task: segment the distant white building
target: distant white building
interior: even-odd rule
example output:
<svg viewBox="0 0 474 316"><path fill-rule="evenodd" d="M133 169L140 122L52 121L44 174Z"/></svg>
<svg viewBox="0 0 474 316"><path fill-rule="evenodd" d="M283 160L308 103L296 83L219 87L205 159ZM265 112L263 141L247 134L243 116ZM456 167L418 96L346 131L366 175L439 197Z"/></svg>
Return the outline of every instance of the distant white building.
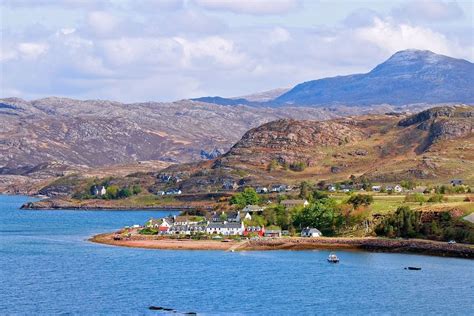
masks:
<svg viewBox="0 0 474 316"><path fill-rule="evenodd" d="M321 237L322 235L322 234L318 229L314 228L306 227L308 228L304 228L301 232L301 237Z"/></svg>
<svg viewBox="0 0 474 316"><path fill-rule="evenodd" d="M371 187L372 191L376 192L380 192L382 188L380 185L375 185Z"/></svg>
<svg viewBox="0 0 474 316"><path fill-rule="evenodd" d="M305 207L309 205L309 202L306 200L284 200L279 203L285 207L285 208L290 209L295 208L293 207L301 206Z"/></svg>
<svg viewBox="0 0 474 316"><path fill-rule="evenodd" d="M242 212L245 213L262 212L263 212L265 208L261 206L257 205L247 205L243 210L242 208Z"/></svg>
<svg viewBox="0 0 474 316"><path fill-rule="evenodd" d="M257 187L256 190L257 193L262 194L268 193L268 188L266 187Z"/></svg>
<svg viewBox="0 0 474 316"><path fill-rule="evenodd" d="M331 192L336 192L337 188L335 187L337 186L331 185L328 186L328 191Z"/></svg>
<svg viewBox="0 0 474 316"><path fill-rule="evenodd" d="M92 190L93 195L98 196L102 196L106 194L106 188L103 186L94 186Z"/></svg>

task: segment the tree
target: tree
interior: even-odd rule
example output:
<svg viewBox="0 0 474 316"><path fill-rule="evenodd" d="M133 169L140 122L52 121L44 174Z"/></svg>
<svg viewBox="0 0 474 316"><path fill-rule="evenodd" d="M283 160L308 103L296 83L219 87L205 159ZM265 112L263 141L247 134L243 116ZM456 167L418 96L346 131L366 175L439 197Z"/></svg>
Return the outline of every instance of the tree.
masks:
<svg viewBox="0 0 474 316"><path fill-rule="evenodd" d="M348 199L348 203L353 205L354 209L356 209L363 205L367 206L373 203L373 196L368 194L356 194L358 195L353 195Z"/></svg>
<svg viewBox="0 0 474 316"><path fill-rule="evenodd" d="M293 224L297 227L301 228L306 227L314 227L319 229L323 234L328 235L332 235L336 232L337 228L342 225L344 220L340 213L338 213L335 201L332 199L326 199L317 201L305 208L295 214Z"/></svg>
<svg viewBox="0 0 474 316"><path fill-rule="evenodd" d="M106 198L111 199L116 199L118 197L119 187L115 185L110 185L112 186L108 186L106 190Z"/></svg>
<svg viewBox="0 0 474 316"><path fill-rule="evenodd" d="M328 194L324 192L318 190L314 190L312 193L312 197L314 201L315 200L325 199L329 198Z"/></svg>
<svg viewBox="0 0 474 316"><path fill-rule="evenodd" d="M310 197L311 191L311 185L306 181L302 181L300 185L300 192L299 196L302 198L307 199Z"/></svg>
<svg viewBox="0 0 474 316"><path fill-rule="evenodd" d="M425 202L425 198L423 194L421 193L415 193L411 194L407 194L405 197L404 201L407 202L414 202L419 203L421 204Z"/></svg>
<svg viewBox="0 0 474 316"><path fill-rule="evenodd" d="M278 167L278 162L274 159L272 160L271 160L267 167L267 171L270 172L277 169Z"/></svg>
<svg viewBox="0 0 474 316"><path fill-rule="evenodd" d="M255 205L260 203L260 197L257 193L253 188L245 188L243 192L235 194L235 195L231 197L230 202L231 205L237 205L243 208L247 205Z"/></svg>
<svg viewBox="0 0 474 316"><path fill-rule="evenodd" d="M123 188L119 190L117 197L120 198L126 198L131 196L132 195L132 191L128 188Z"/></svg>
<svg viewBox="0 0 474 316"><path fill-rule="evenodd" d="M135 185L132 187L132 191L134 195L138 194L142 192L142 189L140 185Z"/></svg>

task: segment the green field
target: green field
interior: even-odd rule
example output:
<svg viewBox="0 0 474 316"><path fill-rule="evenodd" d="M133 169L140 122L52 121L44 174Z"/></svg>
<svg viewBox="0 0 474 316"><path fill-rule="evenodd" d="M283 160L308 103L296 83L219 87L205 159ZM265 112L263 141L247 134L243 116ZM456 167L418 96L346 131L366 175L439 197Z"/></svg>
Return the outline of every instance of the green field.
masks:
<svg viewBox="0 0 474 316"><path fill-rule="evenodd" d="M374 199L373 203L369 207L372 214L385 214L396 210L400 206L406 205L413 209L446 209L459 208L467 215L474 212L474 202L463 202L467 194L445 195L443 196L448 200L440 203L430 203L426 202L421 204L413 202L404 202L405 198L404 194L395 195L395 194L390 195L386 194L372 194ZM344 202L350 197L346 194L335 194L330 196L334 198L340 203ZM429 199L429 195L425 195L425 199Z"/></svg>

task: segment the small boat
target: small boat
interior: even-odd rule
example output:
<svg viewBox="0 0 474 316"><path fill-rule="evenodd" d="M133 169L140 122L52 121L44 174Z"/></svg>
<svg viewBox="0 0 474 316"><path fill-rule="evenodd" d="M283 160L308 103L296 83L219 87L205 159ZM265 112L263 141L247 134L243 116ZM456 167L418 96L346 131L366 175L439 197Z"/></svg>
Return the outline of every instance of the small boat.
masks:
<svg viewBox="0 0 474 316"><path fill-rule="evenodd" d="M335 255L337 254L331 253L328 257L328 259L327 257L328 262L334 263L338 263L339 262L339 258Z"/></svg>
<svg viewBox="0 0 474 316"><path fill-rule="evenodd" d="M410 267L405 267L405 270L421 270L421 267L416 267L408 266Z"/></svg>

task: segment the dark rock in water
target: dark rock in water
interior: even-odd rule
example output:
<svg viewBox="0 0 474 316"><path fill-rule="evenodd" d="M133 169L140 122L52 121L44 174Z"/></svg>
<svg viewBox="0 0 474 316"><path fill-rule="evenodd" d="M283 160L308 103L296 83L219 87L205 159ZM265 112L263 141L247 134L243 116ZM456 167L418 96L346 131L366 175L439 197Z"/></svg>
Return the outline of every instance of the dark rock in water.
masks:
<svg viewBox="0 0 474 316"><path fill-rule="evenodd" d="M163 307L157 306L149 306L149 310L163 310Z"/></svg>
<svg viewBox="0 0 474 316"><path fill-rule="evenodd" d="M188 312L184 313L184 315L197 315L197 313L195 312Z"/></svg>
<svg viewBox="0 0 474 316"><path fill-rule="evenodd" d="M421 267L406 267L403 269L408 270L418 270L416 271L421 270Z"/></svg>
<svg viewBox="0 0 474 316"><path fill-rule="evenodd" d="M175 310L171 308L167 308L159 306L149 306L149 310L164 311L175 311Z"/></svg>

